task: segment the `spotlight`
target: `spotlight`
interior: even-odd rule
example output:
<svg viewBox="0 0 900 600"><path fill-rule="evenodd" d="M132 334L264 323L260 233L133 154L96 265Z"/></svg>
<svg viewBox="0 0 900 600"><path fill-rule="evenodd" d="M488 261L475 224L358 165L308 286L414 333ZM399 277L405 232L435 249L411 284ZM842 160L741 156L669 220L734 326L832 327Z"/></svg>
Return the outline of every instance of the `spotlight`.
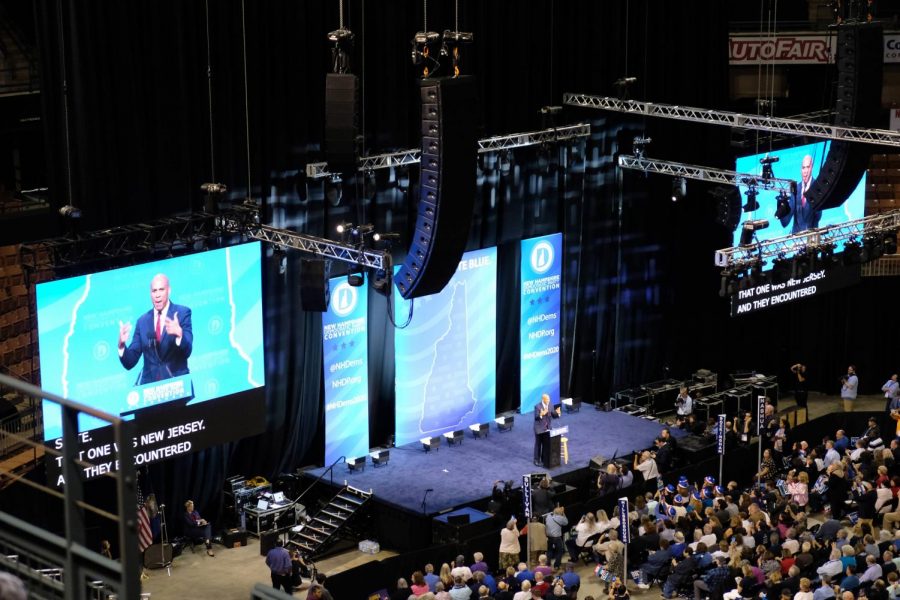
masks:
<svg viewBox="0 0 900 600"><path fill-rule="evenodd" d="M897 254L897 231L885 233L884 242L884 254L888 255L892 255Z"/></svg>
<svg viewBox="0 0 900 600"><path fill-rule="evenodd" d="M69 204L64 206L59 209L59 214L65 218L76 220L81 218L82 214L81 209L73 205Z"/></svg>
<svg viewBox="0 0 900 600"><path fill-rule="evenodd" d="M815 252L808 249L804 249L796 254L793 259L791 266L791 279L801 279L805 277L810 273L811 267L811 260L814 256Z"/></svg>
<svg viewBox="0 0 900 600"><path fill-rule="evenodd" d="M371 452L370 455L372 459L373 466L376 468L387 465L389 461L390 455L389 450L385 449Z"/></svg>
<svg viewBox="0 0 900 600"><path fill-rule="evenodd" d="M438 451L440 446L440 437L426 437L419 440L422 444L425 452L429 452L433 449Z"/></svg>
<svg viewBox="0 0 900 600"><path fill-rule="evenodd" d="M884 252L884 238L873 236L867 236L863 241L863 249L861 255L861 262L865 263L876 260L882 256Z"/></svg>
<svg viewBox="0 0 900 600"><path fill-rule="evenodd" d="M680 176L674 178L672 182L672 191L671 200L676 203L678 200L683 199L686 195L686 182L685 178Z"/></svg>
<svg viewBox="0 0 900 600"><path fill-rule="evenodd" d="M365 281L365 274L360 270L356 270L348 273L347 276L347 280L348 284L352 287L360 287L364 285Z"/></svg>
<svg viewBox="0 0 900 600"><path fill-rule="evenodd" d="M633 138L633 154L638 158L643 158L645 154L646 148L652 141L652 138L648 137L643 137L639 136Z"/></svg>
<svg viewBox="0 0 900 600"><path fill-rule="evenodd" d="M840 264L847 265L858 264L862 262L863 246L858 240L854 239L846 242L842 251L839 256Z"/></svg>
<svg viewBox="0 0 900 600"><path fill-rule="evenodd" d="M400 239L400 233L379 233L377 232L373 234L373 240L377 242L381 241L390 242Z"/></svg>
<svg viewBox="0 0 900 600"><path fill-rule="evenodd" d="M366 455L356 458L348 459L347 463L350 472L360 471L364 470L366 462Z"/></svg>
<svg viewBox="0 0 900 600"><path fill-rule="evenodd" d="M223 194L227 192L227 185L220 183L205 183L201 185L201 190L211 194Z"/></svg>
<svg viewBox="0 0 900 600"><path fill-rule="evenodd" d="M777 156L770 157L767 153L764 158L760 159L760 163L762 166L762 171L761 176L763 180L770 180L775 178L772 166L772 164L780 160ZM771 185L768 181L764 181L764 185Z"/></svg>
<svg viewBox="0 0 900 600"><path fill-rule="evenodd" d="M512 431L514 424L514 415L508 415L495 418L495 422L497 423L498 429L499 432L503 432Z"/></svg>
<svg viewBox="0 0 900 600"><path fill-rule="evenodd" d="M776 199L777 205L774 215L777 219L782 219L790 214L790 202L789 204L790 197L786 191L782 190L778 194Z"/></svg>
<svg viewBox="0 0 900 600"><path fill-rule="evenodd" d="M766 228L769 226L769 222L764 219L759 219L757 220L748 220L743 223L740 241L740 245L743 246L750 245L753 241L756 232Z"/></svg>
<svg viewBox="0 0 900 600"><path fill-rule="evenodd" d="M487 438L489 431L489 423L482 423L478 424L473 424L468 427L473 432L473 437L477 439L482 438Z"/></svg>
<svg viewBox="0 0 900 600"><path fill-rule="evenodd" d="M745 193L747 198L746 202L743 207L743 212L753 212L759 208L759 204L757 200L758 190L755 183L749 187Z"/></svg>
<svg viewBox="0 0 900 600"><path fill-rule="evenodd" d="M344 222L337 225L336 229L337 233L341 234L342 236L346 236L354 227L352 223Z"/></svg>
<svg viewBox="0 0 900 600"><path fill-rule="evenodd" d="M461 445L464 438L464 430L455 430L457 431L445 432L443 435L447 440L449 446L457 445Z"/></svg>

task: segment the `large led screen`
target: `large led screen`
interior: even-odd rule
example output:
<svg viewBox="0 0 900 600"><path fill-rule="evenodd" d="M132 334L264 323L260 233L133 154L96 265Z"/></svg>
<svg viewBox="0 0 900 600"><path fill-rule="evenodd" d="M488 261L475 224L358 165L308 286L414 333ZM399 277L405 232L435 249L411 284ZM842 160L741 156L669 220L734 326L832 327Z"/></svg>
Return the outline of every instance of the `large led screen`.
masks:
<svg viewBox="0 0 900 600"><path fill-rule="evenodd" d="M865 198L865 175L851 194L840 206L820 211L814 210L806 203L804 192L815 180L824 162L831 142L827 141L770 152L769 156L779 158L773 165L774 177L798 181L797 194L789 200L790 213L776 218L778 190L766 190L760 187L757 199L760 207L755 211L742 213L741 221L734 233L733 246L739 246L743 222L752 219L766 219L769 223L768 228L756 232L757 240L764 241L819 227L824 227L862 218L864 214ZM760 153L736 159L736 170L741 173L760 174L760 161L767 153ZM836 251L843 249L841 244ZM743 199L746 204L746 195Z"/></svg>
<svg viewBox="0 0 900 600"><path fill-rule="evenodd" d="M409 312L410 302L415 302L412 320L406 328L395 330L395 389L396 393L395 444L400 445L492 420L495 416L496 382L496 247L465 253L454 275L444 289L439 293L409 301L396 294L394 308L396 320L401 323Z"/></svg>
<svg viewBox="0 0 900 600"><path fill-rule="evenodd" d="M137 431L134 449L138 465L261 432L264 426L265 401L263 391L265 381L262 325L261 258L259 242L242 245L40 284L36 288L41 381L43 389L128 420L135 420ZM109 443L109 429L102 420L82 414L79 419L82 442L87 445ZM54 402L43 401L44 440L57 440L61 434L61 409Z"/></svg>

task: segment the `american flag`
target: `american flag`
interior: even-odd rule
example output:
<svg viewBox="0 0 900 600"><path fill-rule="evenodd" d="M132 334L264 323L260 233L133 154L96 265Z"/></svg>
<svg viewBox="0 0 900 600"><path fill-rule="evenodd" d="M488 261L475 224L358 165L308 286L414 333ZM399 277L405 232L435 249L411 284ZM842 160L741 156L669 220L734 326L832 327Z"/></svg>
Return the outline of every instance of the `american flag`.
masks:
<svg viewBox="0 0 900 600"><path fill-rule="evenodd" d="M138 480L137 490L137 510L138 532L138 546L140 552L144 552L153 542L153 538L149 516L144 506L144 499L139 482Z"/></svg>

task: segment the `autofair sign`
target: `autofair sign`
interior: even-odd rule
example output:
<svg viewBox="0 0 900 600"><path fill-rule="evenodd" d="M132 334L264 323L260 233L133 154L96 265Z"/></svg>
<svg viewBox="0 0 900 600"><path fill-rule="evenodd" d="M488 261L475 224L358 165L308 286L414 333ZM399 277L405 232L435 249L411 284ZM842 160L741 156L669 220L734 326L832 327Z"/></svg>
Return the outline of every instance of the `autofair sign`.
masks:
<svg viewBox="0 0 900 600"><path fill-rule="evenodd" d="M800 32L776 36L740 35L731 35L729 42L729 61L731 65L788 64L826 64L833 63L836 45L836 36ZM884 63L900 63L900 34L884 33Z"/></svg>

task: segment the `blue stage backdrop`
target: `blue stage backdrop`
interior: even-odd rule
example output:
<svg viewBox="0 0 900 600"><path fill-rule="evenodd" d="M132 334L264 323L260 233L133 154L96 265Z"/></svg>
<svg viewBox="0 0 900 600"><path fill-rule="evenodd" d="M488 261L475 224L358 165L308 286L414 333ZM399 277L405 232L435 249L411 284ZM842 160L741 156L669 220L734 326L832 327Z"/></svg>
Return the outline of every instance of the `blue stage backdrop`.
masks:
<svg viewBox="0 0 900 600"><path fill-rule="evenodd" d="M262 325L261 268L260 243L253 243L40 284L36 290L41 381L44 389L124 418L140 418L144 410L177 401L181 410L249 390L261 389L265 382ZM191 323L193 340L186 371L170 372L170 365L157 366L150 383L142 379L145 350L130 371L121 364L117 348L120 324L130 324L127 345L139 335L140 322L151 313L150 283L158 273L169 277L171 303L183 307L178 319ZM45 441L61 436L61 413L56 403L43 402ZM246 433L223 439L214 435L208 441L222 441L260 432L265 422L244 423ZM264 395L253 394L254 409L247 406L247 418L264 412ZM81 414L80 430L93 430L104 423ZM152 348L163 356L175 338L163 338ZM218 419L211 417L191 427L202 430ZM189 410L186 414L203 417L203 411ZM153 424L160 427L178 422L158 421Z"/></svg>
<svg viewBox="0 0 900 600"><path fill-rule="evenodd" d="M560 316L562 245L562 234L558 233L521 241L521 264L520 345L521 357L520 366L521 392L520 401L522 413L530 412L544 393L550 394L551 403L558 403L560 394L560 370L559 359L560 337Z"/></svg>
<svg viewBox="0 0 900 600"><path fill-rule="evenodd" d="M349 286L346 277L337 277L330 280L331 297L327 311L323 313L323 345L325 393L325 464L330 464L342 455L349 459L365 456L369 449L368 412L367 300L368 285L357 287Z"/></svg>
<svg viewBox="0 0 900 600"><path fill-rule="evenodd" d="M491 420L495 417L496 377L496 247L465 253L448 285L440 293L416 299L414 303L414 315L408 327L395 330L396 445L400 445ZM408 313L410 302L394 293L396 320L403 321Z"/></svg>

